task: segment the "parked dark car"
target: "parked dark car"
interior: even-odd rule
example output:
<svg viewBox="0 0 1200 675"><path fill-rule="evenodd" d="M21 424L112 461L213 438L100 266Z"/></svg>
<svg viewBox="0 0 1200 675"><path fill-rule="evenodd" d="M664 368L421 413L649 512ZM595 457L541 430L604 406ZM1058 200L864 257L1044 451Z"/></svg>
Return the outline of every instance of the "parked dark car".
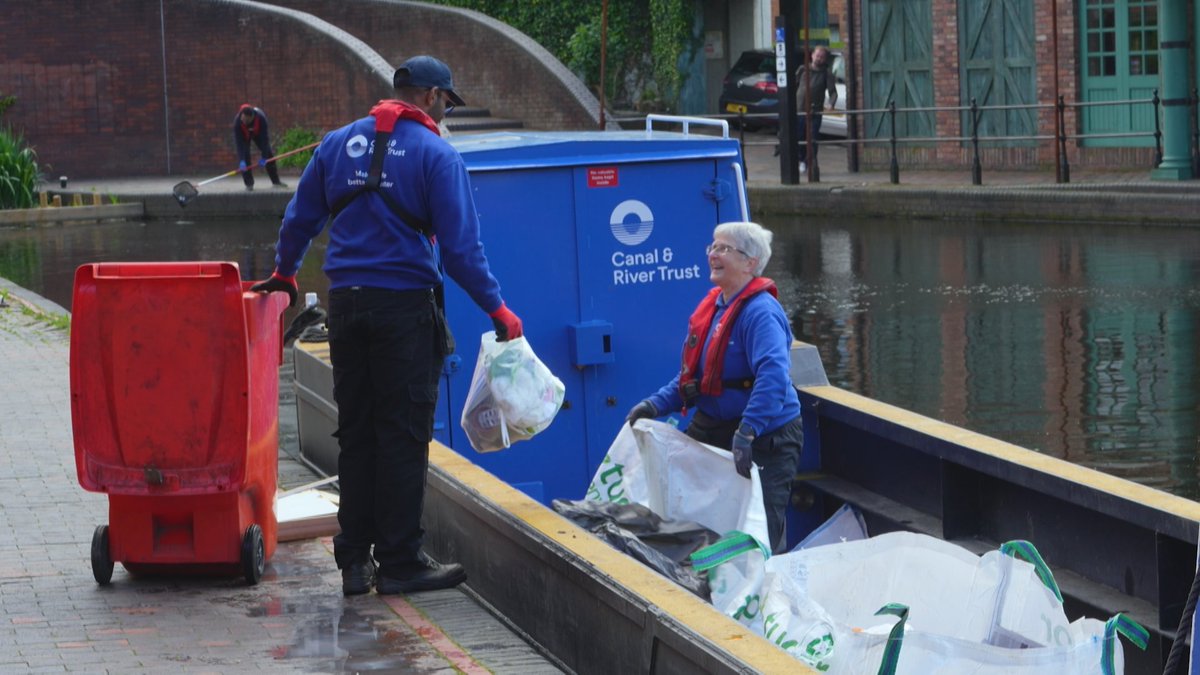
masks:
<svg viewBox="0 0 1200 675"><path fill-rule="evenodd" d="M779 103L776 75L776 57L772 50L750 50L742 53L723 81L722 93L719 98L719 112L726 114L777 114ZM844 114L825 113L820 135L841 138L846 137L846 118ZM844 62L839 54L834 52L833 57L832 72L837 78L838 99L834 110L845 111ZM767 117L746 120L747 128L767 127L773 129L777 127L777 117Z"/></svg>

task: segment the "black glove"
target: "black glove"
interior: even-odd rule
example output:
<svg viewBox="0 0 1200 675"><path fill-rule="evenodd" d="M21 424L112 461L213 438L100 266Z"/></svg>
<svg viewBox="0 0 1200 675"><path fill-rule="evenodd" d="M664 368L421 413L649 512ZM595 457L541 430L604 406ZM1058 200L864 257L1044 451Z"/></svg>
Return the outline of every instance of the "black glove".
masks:
<svg viewBox="0 0 1200 675"><path fill-rule="evenodd" d="M755 436L753 430L747 425L743 423L733 436L731 450L734 457L736 472L746 478L749 478L752 461L752 446Z"/></svg>
<svg viewBox="0 0 1200 675"><path fill-rule="evenodd" d="M268 293L278 291L282 291L287 293L290 300L289 307L294 307L297 301L298 293L298 289L294 276L290 277L281 276L276 270L269 279L255 284L250 287L250 291Z"/></svg>
<svg viewBox="0 0 1200 675"><path fill-rule="evenodd" d="M628 414L625 421L631 426L639 419L648 418L657 418L659 414L654 405L647 400L643 400L633 407Z"/></svg>

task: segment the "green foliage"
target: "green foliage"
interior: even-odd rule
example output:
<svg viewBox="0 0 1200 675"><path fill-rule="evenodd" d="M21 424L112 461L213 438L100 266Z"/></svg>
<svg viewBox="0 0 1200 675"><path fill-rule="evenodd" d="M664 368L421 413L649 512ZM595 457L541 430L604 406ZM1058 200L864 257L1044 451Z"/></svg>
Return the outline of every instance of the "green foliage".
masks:
<svg viewBox="0 0 1200 675"><path fill-rule="evenodd" d="M13 106L16 102L16 96L7 95L9 96L0 95L0 116L3 116L7 109Z"/></svg>
<svg viewBox="0 0 1200 675"><path fill-rule="evenodd" d="M644 98L644 91L647 87L644 76L648 69L642 67L650 50L649 15L643 2L614 2L609 5L605 62L606 67L604 89L606 102L620 101L630 105L632 101ZM568 43L567 55L558 57L594 89L599 89L601 54L601 17L598 9L587 21L577 26Z"/></svg>
<svg viewBox="0 0 1200 675"><path fill-rule="evenodd" d="M275 150L278 155L315 143L322 138L318 133L301 127L292 127L286 131L276 144ZM312 150L308 150L281 159L276 162L280 168L305 168L312 157Z"/></svg>
<svg viewBox="0 0 1200 675"><path fill-rule="evenodd" d="M40 176L34 150L25 143L23 137L6 128L0 128L0 209L32 208L35 200L35 189Z"/></svg>
<svg viewBox="0 0 1200 675"><path fill-rule="evenodd" d="M678 63L689 47L694 0L609 0L604 91L606 101L618 106L650 102L657 107L671 107L682 81ZM602 0L448 0L433 0L437 3L472 9L509 24L528 35L557 57L596 91L600 90L600 56Z"/></svg>
<svg viewBox="0 0 1200 675"><path fill-rule="evenodd" d="M691 3L680 0L649 0L652 31L654 36L652 49L655 79L659 85L663 100L674 101L679 91L681 83L680 60L687 50L691 37L692 8Z"/></svg>
<svg viewBox="0 0 1200 675"><path fill-rule="evenodd" d="M523 0L517 3L510 0L435 0L435 4L449 5L475 10L515 27L528 35L562 60L570 40L577 26L587 22L593 15L599 21L601 0Z"/></svg>

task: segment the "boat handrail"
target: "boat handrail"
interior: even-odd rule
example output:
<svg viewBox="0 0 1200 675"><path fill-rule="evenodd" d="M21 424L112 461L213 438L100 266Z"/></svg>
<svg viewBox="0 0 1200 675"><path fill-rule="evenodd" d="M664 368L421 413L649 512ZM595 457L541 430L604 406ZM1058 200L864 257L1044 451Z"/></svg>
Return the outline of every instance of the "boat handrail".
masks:
<svg viewBox="0 0 1200 675"><path fill-rule="evenodd" d="M744 173L741 164L734 161L731 165L735 174L738 192L739 205L742 221L749 221L748 202L746 193Z"/></svg>
<svg viewBox="0 0 1200 675"><path fill-rule="evenodd" d="M652 128L655 121L682 125L682 134L689 135L690 125L714 126L721 129L721 138L729 139L729 126L726 120L699 117L658 114L648 114L646 118L646 134L649 138L652 133Z"/></svg>

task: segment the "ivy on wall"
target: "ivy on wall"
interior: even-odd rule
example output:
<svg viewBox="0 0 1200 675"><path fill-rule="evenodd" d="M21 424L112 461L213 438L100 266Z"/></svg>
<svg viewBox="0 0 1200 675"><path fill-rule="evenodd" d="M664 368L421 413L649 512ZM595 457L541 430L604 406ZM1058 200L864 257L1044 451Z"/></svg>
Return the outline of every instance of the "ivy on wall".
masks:
<svg viewBox="0 0 1200 675"><path fill-rule="evenodd" d="M652 51L655 77L661 89L663 99L673 101L678 94L681 81L680 60L689 44L692 7L690 2L685 3L680 0L649 0L653 38Z"/></svg>
<svg viewBox="0 0 1200 675"><path fill-rule="evenodd" d="M672 111L681 83L680 59L692 48L690 32L695 0L608 0L608 12L604 94L609 106ZM600 90L600 71L602 0L454 0L433 0L438 4L461 7L478 11L510 25L528 35L557 57L599 94Z"/></svg>

